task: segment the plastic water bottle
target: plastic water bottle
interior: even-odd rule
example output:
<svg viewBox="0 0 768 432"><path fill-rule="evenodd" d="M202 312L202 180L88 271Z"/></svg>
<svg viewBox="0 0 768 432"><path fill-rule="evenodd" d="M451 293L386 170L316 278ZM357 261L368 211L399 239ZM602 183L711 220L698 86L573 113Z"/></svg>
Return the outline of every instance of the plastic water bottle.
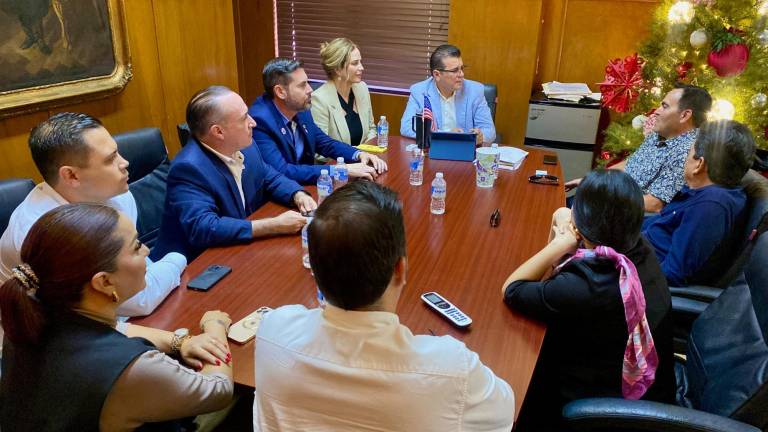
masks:
<svg viewBox="0 0 768 432"><path fill-rule="evenodd" d="M492 165L494 179L498 180L498 172L500 161L500 152L499 147L497 143L492 143L491 146L494 152L495 158L493 166Z"/></svg>
<svg viewBox="0 0 768 432"><path fill-rule="evenodd" d="M422 150L417 147L410 152L409 167L410 174L409 177L409 184L415 186L422 185L423 181L423 176L424 158L422 152Z"/></svg>
<svg viewBox="0 0 768 432"><path fill-rule="evenodd" d="M334 167L334 189L337 189L348 183L348 169L346 165L343 157L338 157L336 165Z"/></svg>
<svg viewBox="0 0 768 432"><path fill-rule="evenodd" d="M388 148L388 130L389 126L385 116L380 116L379 122L377 126L377 132L378 136L377 141L378 147L383 148Z"/></svg>
<svg viewBox="0 0 768 432"><path fill-rule="evenodd" d="M302 255L302 261L303 267L308 268L306 269L311 269L309 257L308 242L308 228L313 218L307 217L307 222L302 228L301 233Z"/></svg>
<svg viewBox="0 0 768 432"><path fill-rule="evenodd" d="M333 190L333 183L331 178L328 173L328 169L322 169L321 174L317 180L318 204L322 202L325 198L331 194Z"/></svg>
<svg viewBox="0 0 768 432"><path fill-rule="evenodd" d="M442 172L437 172L431 186L431 199L430 210L432 214L443 214L445 211L446 203L447 185Z"/></svg>

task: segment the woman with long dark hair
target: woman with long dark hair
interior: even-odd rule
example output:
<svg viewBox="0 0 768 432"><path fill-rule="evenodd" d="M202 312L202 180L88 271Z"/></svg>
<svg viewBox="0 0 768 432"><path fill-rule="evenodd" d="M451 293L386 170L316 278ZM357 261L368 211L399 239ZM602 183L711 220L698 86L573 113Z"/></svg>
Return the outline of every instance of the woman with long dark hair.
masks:
<svg viewBox="0 0 768 432"><path fill-rule="evenodd" d="M634 180L623 172L614 170L597 170L585 177L576 193L572 210L561 209L554 213L549 244L515 270L503 285L504 301L513 309L547 323L547 332L517 427L521 431L564 430L559 420L562 406L572 400L587 397L615 397L671 401L674 395L674 385L671 322L669 316L671 301L666 281L652 248L640 234L644 211L643 193Z"/></svg>
<svg viewBox="0 0 768 432"><path fill-rule="evenodd" d="M203 333L193 337L181 331L171 332L117 322L117 306L144 287L145 261L148 251L138 240L133 222L110 207L97 204L69 204L49 211L34 224L23 244L21 252L22 264L13 269L13 277L0 286L0 309L5 335L0 386L0 422L2 429L10 431L133 430L138 428L156 430L179 430L177 420L223 408L232 400L233 386L226 332L230 322L229 315L218 311L207 312L200 322Z"/></svg>

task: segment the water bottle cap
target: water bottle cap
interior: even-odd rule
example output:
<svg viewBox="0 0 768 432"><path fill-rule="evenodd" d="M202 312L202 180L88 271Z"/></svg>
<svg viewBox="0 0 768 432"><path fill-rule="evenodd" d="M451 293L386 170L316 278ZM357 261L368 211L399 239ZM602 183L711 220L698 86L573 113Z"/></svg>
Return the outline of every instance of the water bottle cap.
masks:
<svg viewBox="0 0 768 432"><path fill-rule="evenodd" d="M441 172L437 172L436 174L436 178L443 178L443 173Z"/></svg>
<svg viewBox="0 0 768 432"><path fill-rule="evenodd" d="M386 116L382 115L381 117L380 115L380 120L385 120L386 118Z"/></svg>
<svg viewBox="0 0 768 432"><path fill-rule="evenodd" d="M337 163L344 163L344 157L339 156L338 158L337 156Z"/></svg>
<svg viewBox="0 0 768 432"><path fill-rule="evenodd" d="M321 175L328 175L328 170L326 169L321 169Z"/></svg>
<svg viewBox="0 0 768 432"><path fill-rule="evenodd" d="M498 144L496 143L492 143L491 146L493 148L498 148Z"/></svg>

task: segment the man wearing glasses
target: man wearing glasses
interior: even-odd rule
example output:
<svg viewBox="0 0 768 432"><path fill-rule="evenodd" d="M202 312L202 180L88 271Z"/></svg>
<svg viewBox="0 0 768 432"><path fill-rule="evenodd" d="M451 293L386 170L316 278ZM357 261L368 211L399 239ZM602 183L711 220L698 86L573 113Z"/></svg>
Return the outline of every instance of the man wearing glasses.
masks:
<svg viewBox="0 0 768 432"><path fill-rule="evenodd" d="M438 131L470 132L477 133L477 143L492 142L496 139L496 133L489 106L484 96L484 85L475 81L465 80L464 73L466 67L463 63L460 50L455 46L446 44L438 47L432 54L430 58L431 77L411 86L409 100L401 121L400 135L415 139L415 133L412 128L412 117L422 113L425 99L429 100Z"/></svg>

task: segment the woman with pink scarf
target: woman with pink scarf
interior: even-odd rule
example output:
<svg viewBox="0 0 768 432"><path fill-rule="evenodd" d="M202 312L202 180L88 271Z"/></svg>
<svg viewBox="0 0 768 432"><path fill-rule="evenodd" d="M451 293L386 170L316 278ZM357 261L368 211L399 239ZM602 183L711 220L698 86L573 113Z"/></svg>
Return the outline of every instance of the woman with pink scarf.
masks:
<svg viewBox="0 0 768 432"><path fill-rule="evenodd" d="M549 244L513 272L503 286L504 302L515 310L545 323L548 329L517 425L519 431L566 430L560 421L562 406L573 400L588 397L619 397L667 402L674 399L674 382L671 317L671 302L666 280L652 248L640 234L644 211L642 192L634 180L624 172L613 170L596 170L583 180L575 196L572 211L564 208L554 212Z"/></svg>

